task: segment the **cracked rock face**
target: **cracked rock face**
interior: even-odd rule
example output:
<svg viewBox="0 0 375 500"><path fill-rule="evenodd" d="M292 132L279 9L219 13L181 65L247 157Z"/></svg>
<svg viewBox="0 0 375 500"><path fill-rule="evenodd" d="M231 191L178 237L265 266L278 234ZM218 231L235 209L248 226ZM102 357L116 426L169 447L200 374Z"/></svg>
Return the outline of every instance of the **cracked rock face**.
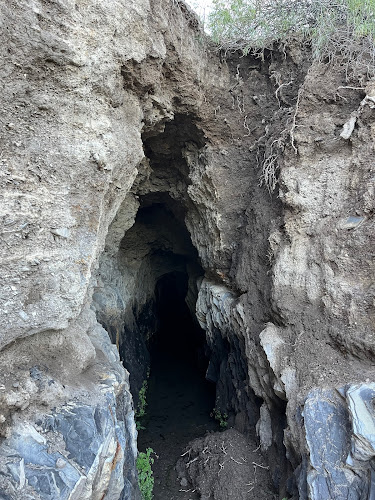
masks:
<svg viewBox="0 0 375 500"><path fill-rule="evenodd" d="M169 272L185 272L189 278L186 302L205 332L209 363L206 378L216 383L216 405L236 429L256 437L269 464L274 488L282 496L315 500L328 498L357 500L374 495L372 462L374 450L373 368L374 348L374 135L373 82L364 81L363 90L351 89L342 70L310 62L309 54L298 47L266 53L264 59L234 55L223 61L210 47L197 27L197 20L182 2L154 0L16 2L12 0L0 3L2 107L0 122L0 311L0 493L6 499L138 498L133 394L135 398L148 367L147 342L155 330L155 287L159 278ZM273 173L268 167L274 164L279 183L272 195Z"/></svg>
<svg viewBox="0 0 375 500"><path fill-rule="evenodd" d="M307 474L308 493L311 498L370 498L374 494L373 473L371 465L374 455L374 417L373 402L375 393L373 384L362 384L343 387L339 391L319 389L310 392L304 405L304 414L307 443L310 455L310 461L312 468Z"/></svg>

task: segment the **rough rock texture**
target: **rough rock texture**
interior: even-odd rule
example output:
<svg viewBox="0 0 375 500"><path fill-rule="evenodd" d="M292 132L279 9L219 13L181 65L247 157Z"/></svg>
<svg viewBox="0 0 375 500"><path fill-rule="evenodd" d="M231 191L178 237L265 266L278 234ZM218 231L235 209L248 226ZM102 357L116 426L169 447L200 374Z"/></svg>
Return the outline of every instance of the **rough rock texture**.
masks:
<svg viewBox="0 0 375 500"><path fill-rule="evenodd" d="M374 421L373 402L375 394L374 384L361 384L341 388L337 391L330 389L315 389L309 393L304 406L304 417L306 432L306 437L312 469L307 476L308 492L311 498L371 498L375 495L374 474L372 463L374 452Z"/></svg>
<svg viewBox="0 0 375 500"><path fill-rule="evenodd" d="M101 499L106 491L106 498L137 498L135 460L137 452L134 416L129 388L128 374L121 365L117 350L110 341L107 332L97 323L91 311L83 319L91 335L85 339L84 332L75 331L76 335L82 335L86 342L80 346L82 358L88 350L89 367L81 375L77 357L69 362L69 357L60 350L64 345L49 336L42 339L35 334L26 345L18 345L16 354L11 347L2 356L8 361L16 359L17 366L12 370L9 389L2 385L2 392L5 402L2 407L13 413L12 428L7 431L7 437L0 446L0 490L5 498L66 499ZM75 351L70 350L68 354L77 353L80 338L71 337L71 342L75 347ZM46 414L46 407L52 409ZM64 366L64 357L68 362ZM2 373L7 373L3 366ZM41 350L38 357L37 350Z"/></svg>
<svg viewBox="0 0 375 500"><path fill-rule="evenodd" d="M358 81L347 81L345 68L310 63L308 52L296 46L264 53L264 59L232 55L226 62L209 49L193 15L179 1L19 1L0 1L2 110L0 119L1 255L0 336L1 400L0 491L4 498L136 498L135 429L128 376L101 325L106 329L130 372L135 398L148 367L147 341L155 329L155 285L165 272L186 272L189 277L187 303L206 332L209 363L207 378L217 383L217 408L229 414L229 424L256 438L269 460L273 486L281 495L304 499L361 499L372 493L374 443L372 393L374 346L374 84L363 74ZM326 455L312 442L311 435L336 443Z"/></svg>

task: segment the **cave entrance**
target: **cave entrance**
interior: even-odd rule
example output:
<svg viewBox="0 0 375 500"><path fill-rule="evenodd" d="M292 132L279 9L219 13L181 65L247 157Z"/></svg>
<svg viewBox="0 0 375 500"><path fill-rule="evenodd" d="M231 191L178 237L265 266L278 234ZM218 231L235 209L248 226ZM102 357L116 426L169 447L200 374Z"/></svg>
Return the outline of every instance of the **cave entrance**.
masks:
<svg viewBox="0 0 375 500"><path fill-rule="evenodd" d="M204 332L199 326L186 303L189 286L189 275L184 271L171 271L160 277L156 284L154 310L157 320L157 329L149 341L150 365L150 375L148 381L147 404L146 415L141 421L142 427L138 436L138 446L140 450L153 449L158 456L153 465L155 483L154 492L154 499L179 498L181 486L177 483L177 474L174 468L177 461L188 442L203 435L209 430L217 430L217 426L211 416L215 401L215 384L204 379L209 361L205 355L206 345Z"/></svg>
<svg viewBox="0 0 375 500"><path fill-rule="evenodd" d="M98 286L94 295L94 300L98 318L117 344L122 362L130 375L130 386L136 410L142 400L140 393L146 379L148 385L146 414L141 419L137 418L139 430L138 448L141 452L151 447L159 457L153 464L155 482L154 499L182 498L174 467L184 448L191 440L205 434L207 430L218 430L218 425L210 415L215 405L216 384L206 380L210 352L206 342L206 335L199 325L195 315L199 283L205 274L185 223L184 207L165 192L144 194L136 200L139 204L134 223L126 232L119 243L117 253L110 255L110 248L104 253L98 276ZM128 217L127 212L120 212L113 225L113 235Z"/></svg>
<svg viewBox="0 0 375 500"><path fill-rule="evenodd" d="M122 362L129 373L130 387L135 409L139 408L140 393L149 372L146 415L140 423L145 429L139 432L138 449L143 452L148 447L153 448L159 457L153 465L155 481L154 499L182 498L174 467L184 448L190 440L205 434L207 430L218 430L218 425L210 415L215 405L216 384L205 379L210 352L205 335L194 315L200 282L205 274L197 250L192 242L191 233L197 244L198 227L203 228L204 208L193 202L190 196L192 181L200 163L204 160L203 148L206 140L190 116L176 114L173 120L143 134L145 157L138 167L138 175L109 228L105 249L100 259L92 305L100 322L118 348ZM204 254L205 238L198 243Z"/></svg>

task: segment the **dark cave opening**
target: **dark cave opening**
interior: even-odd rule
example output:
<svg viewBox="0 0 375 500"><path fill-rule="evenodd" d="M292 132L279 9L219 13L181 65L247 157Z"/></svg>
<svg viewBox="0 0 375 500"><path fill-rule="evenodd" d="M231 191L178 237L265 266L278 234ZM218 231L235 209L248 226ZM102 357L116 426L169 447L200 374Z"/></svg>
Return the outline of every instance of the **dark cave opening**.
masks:
<svg viewBox="0 0 375 500"><path fill-rule="evenodd" d="M184 208L166 193L150 193L140 197L140 206L133 225L126 233L121 242L117 260L130 288L133 279L133 298L124 311L124 320L118 340L120 356L130 375L130 383L135 409L139 408L141 389L146 379L148 384L146 415L138 421L139 432L138 441L139 451L151 447L159 456L154 465L155 487L154 498L169 498L179 485L174 480L170 483L176 461L189 441L204 434L209 430L218 430L218 425L211 416L215 404L216 384L206 379L210 350L206 342L206 336L195 316L195 308L198 292L198 282L204 274L198 255L184 222ZM112 326L107 324L108 331Z"/></svg>
<svg viewBox="0 0 375 500"><path fill-rule="evenodd" d="M162 350L167 353L175 356L179 358L201 354L199 364L203 366L207 369L207 361L203 361L203 346L205 342L205 334L199 326L196 320L192 317L185 301L188 289L188 274L177 271L173 271L162 276L158 281L155 288L155 295L156 299L155 303L158 320L158 333L152 338L151 347L151 354Z"/></svg>
<svg viewBox="0 0 375 500"><path fill-rule="evenodd" d="M158 456L153 466L155 482L154 499L172 498L178 488L177 475L174 467L184 448L192 439L203 435L210 430L217 430L218 426L211 416L215 401L215 384L204 379L209 360L205 356L205 334L201 329L187 306L185 299L188 289L188 277L186 273L173 271L162 276L158 281L155 288L156 304L155 310L158 318L158 327L150 342L150 375L148 384L146 417L141 422L144 428L139 433L138 439L139 449L143 450L151 447Z"/></svg>
<svg viewBox="0 0 375 500"><path fill-rule="evenodd" d="M130 388L135 410L140 407L140 392L146 380L148 385L146 415L136 419L139 430L138 451L153 448L158 457L153 465L155 481L154 498L162 500L177 498L199 498L193 492L184 497L177 481L176 463L188 443L210 431L223 430L212 415L225 415L224 428L233 427L257 443L256 428L264 401L256 396L250 385L245 339L232 330L230 322L215 322L210 311L220 307L237 298L238 293L211 268L206 255L207 243L201 232L209 230L205 210L190 193L194 176L199 174L200 161L204 162L204 137L190 116L176 115L174 120L166 123L160 128L143 134L145 160L140 163L138 176L128 197L120 208L107 237L109 243L104 253L99 271L98 284L93 299L98 321L103 325L118 348L121 360L129 373ZM205 286L207 280L212 286L217 304L207 300ZM278 435L283 436L282 425L276 415ZM195 314L199 288L201 292L198 310L199 323ZM280 481L283 471L279 471L274 482ZM275 462L279 462L276 449ZM203 311L206 303L208 314Z"/></svg>
<svg viewBox="0 0 375 500"><path fill-rule="evenodd" d="M164 192L156 195L147 195L143 197L133 226L126 234L121 243L118 259L127 278L134 279L133 297L124 311L124 319L118 339L120 357L130 374L130 384L136 408L139 402L139 392L146 377L150 364L150 353L155 351L161 344L166 351L175 350L176 355L185 350L178 347L183 343L189 352L193 349L191 343L205 342L205 335L195 318L195 304L198 292L197 281L204 273L200 265L197 252L192 243L188 232L183 222L181 207ZM107 330L112 330L103 317L102 324L106 324ZM174 339L173 330L180 333ZM186 332L188 323L193 323ZM113 331L112 338L116 337Z"/></svg>

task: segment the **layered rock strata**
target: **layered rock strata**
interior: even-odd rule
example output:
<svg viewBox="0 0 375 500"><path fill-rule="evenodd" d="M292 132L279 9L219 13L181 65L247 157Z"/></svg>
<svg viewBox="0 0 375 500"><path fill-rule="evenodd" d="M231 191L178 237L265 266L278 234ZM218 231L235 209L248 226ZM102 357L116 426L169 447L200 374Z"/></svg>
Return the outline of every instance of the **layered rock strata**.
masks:
<svg viewBox="0 0 375 500"><path fill-rule="evenodd" d="M187 302L206 334L209 367L206 376L217 384L217 407L230 415L230 422L241 431L258 436L262 450L270 461L274 489L297 498L365 498L374 494L372 483L373 435L374 237L374 87L365 73L348 82L348 69L310 62L308 50L297 46L265 52L263 58L231 56L225 60L210 48L194 16L181 1L87 1L61 0L50 2L1 2L2 114L0 119L1 249L0 399L1 403L0 490L4 498L111 498L136 499L139 495L135 473L136 433L128 373L122 367L115 344L135 381L134 396L148 367L147 340L155 330L155 284L165 272L182 271L189 275ZM322 451L312 437L333 445Z"/></svg>

